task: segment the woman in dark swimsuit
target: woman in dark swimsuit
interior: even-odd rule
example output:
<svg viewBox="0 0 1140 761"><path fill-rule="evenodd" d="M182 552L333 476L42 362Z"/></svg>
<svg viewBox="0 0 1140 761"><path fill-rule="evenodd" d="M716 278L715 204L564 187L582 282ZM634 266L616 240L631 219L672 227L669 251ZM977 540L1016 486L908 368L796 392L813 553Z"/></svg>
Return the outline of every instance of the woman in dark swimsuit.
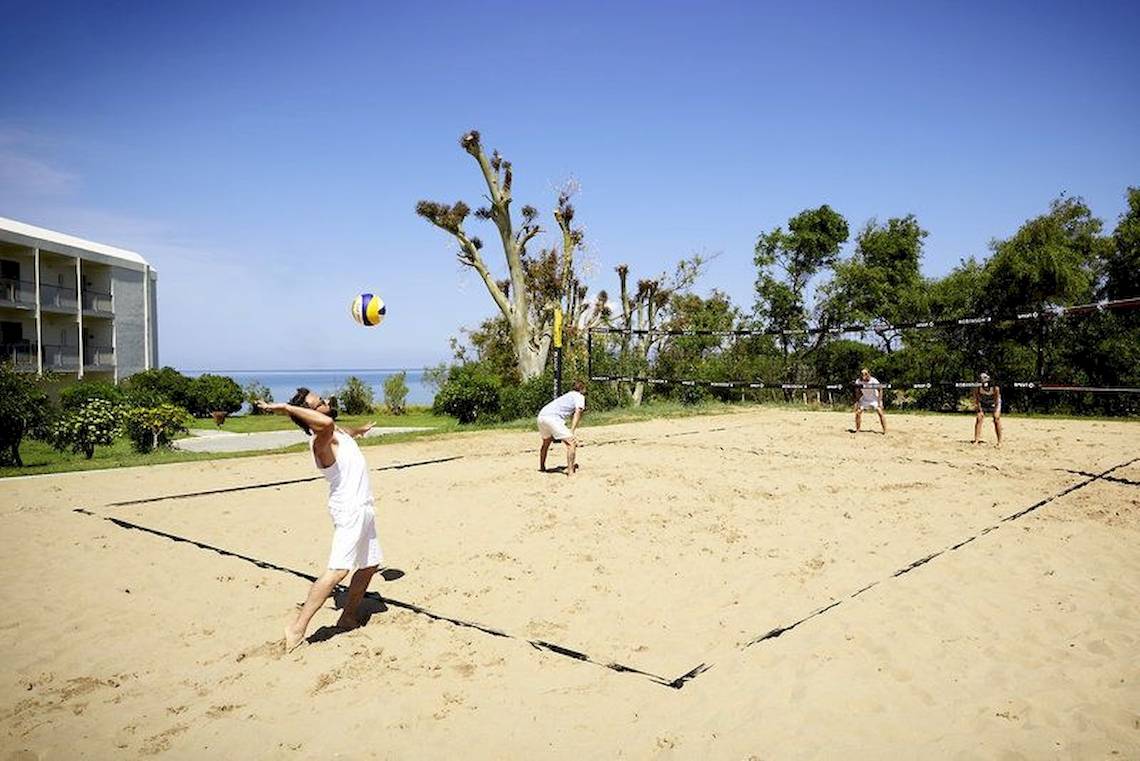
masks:
<svg viewBox="0 0 1140 761"><path fill-rule="evenodd" d="M974 388L974 398L976 414L973 444L980 443L981 430L983 425L985 413L991 414L997 439L997 447L1001 446L1002 433L1001 420L1001 402L1000 387L990 384L990 378L988 374L982 372L979 376L980 386Z"/></svg>

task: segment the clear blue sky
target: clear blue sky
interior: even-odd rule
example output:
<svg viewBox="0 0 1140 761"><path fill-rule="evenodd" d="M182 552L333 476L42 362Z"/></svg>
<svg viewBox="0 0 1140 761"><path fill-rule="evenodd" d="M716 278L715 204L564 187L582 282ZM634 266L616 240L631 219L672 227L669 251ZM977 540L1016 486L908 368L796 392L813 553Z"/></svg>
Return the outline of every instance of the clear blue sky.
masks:
<svg viewBox="0 0 1140 761"><path fill-rule="evenodd" d="M456 264L450 239L413 213L417 199L479 201L482 179L456 140L471 127L514 162L516 205L535 204L549 229L556 186L574 176L593 269L590 290L615 289L613 266L626 261L638 276L658 273L692 252L720 252L699 287L725 290L738 305L751 308L754 238L806 207L829 203L856 229L868 219L915 213L928 231L924 271L941 275L966 255L985 255L990 239L1007 236L1061 192L1083 196L1111 230L1123 208L1125 187L1140 180L1140 3L857 3L768 5L752 2L401 3L397 2L62 2L0 1L0 215L139 251L159 270L160 359L182 369L423 366L448 358L447 338L494 312L478 277ZM348 302L361 289L382 294L391 315L379 329L358 328L348 319Z"/></svg>

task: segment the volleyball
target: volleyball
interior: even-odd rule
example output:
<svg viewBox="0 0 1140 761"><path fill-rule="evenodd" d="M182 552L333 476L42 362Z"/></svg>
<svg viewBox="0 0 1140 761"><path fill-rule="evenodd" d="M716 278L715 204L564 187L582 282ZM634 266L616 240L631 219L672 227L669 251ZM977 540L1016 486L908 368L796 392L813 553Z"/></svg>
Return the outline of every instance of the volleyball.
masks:
<svg viewBox="0 0 1140 761"><path fill-rule="evenodd" d="M383 301L376 295L369 293L362 293L353 300L350 311L354 320L359 324L370 327L377 325L385 318L386 308Z"/></svg>

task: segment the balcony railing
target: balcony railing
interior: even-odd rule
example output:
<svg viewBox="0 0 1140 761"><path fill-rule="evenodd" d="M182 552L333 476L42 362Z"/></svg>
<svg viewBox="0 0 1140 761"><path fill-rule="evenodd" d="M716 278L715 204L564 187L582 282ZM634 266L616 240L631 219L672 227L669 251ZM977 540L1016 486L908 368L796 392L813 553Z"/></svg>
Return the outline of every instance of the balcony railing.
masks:
<svg viewBox="0 0 1140 761"><path fill-rule="evenodd" d="M24 340L14 343L0 344L0 361L12 364L16 370L24 371L29 370L38 370L38 361L36 344L31 341Z"/></svg>
<svg viewBox="0 0 1140 761"><path fill-rule="evenodd" d="M98 368L102 367L111 368L115 366L114 348L107 346L89 345L85 345L84 350L84 365L88 368Z"/></svg>
<svg viewBox="0 0 1140 761"><path fill-rule="evenodd" d="M94 290L84 290L82 294L83 307L85 311L101 312L109 314L113 313L112 294Z"/></svg>
<svg viewBox="0 0 1140 761"><path fill-rule="evenodd" d="M53 285L41 284L41 307L72 310L77 308L78 293L77 289Z"/></svg>
<svg viewBox="0 0 1140 761"><path fill-rule="evenodd" d="M7 306L28 307L35 308L35 283L31 281L4 279L0 281L0 305Z"/></svg>
<svg viewBox="0 0 1140 761"><path fill-rule="evenodd" d="M64 371L73 371L79 368L79 347L75 345L61 345L43 344L43 361L45 370Z"/></svg>

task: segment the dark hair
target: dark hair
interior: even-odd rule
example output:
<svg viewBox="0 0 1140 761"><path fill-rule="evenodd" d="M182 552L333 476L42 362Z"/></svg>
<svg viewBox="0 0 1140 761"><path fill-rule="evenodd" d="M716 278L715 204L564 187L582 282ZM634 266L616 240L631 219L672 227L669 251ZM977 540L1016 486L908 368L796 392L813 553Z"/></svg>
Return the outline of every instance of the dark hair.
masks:
<svg viewBox="0 0 1140 761"><path fill-rule="evenodd" d="M289 400L288 405L307 407L306 400L309 393L311 393L309 388L304 387L299 387L293 397ZM311 429L303 422L292 415L290 415L291 420L307 434L305 435L311 435Z"/></svg>
<svg viewBox="0 0 1140 761"><path fill-rule="evenodd" d="M575 380L572 386L573 390L581 393L585 393L586 389L586 385L584 381L580 379Z"/></svg>

